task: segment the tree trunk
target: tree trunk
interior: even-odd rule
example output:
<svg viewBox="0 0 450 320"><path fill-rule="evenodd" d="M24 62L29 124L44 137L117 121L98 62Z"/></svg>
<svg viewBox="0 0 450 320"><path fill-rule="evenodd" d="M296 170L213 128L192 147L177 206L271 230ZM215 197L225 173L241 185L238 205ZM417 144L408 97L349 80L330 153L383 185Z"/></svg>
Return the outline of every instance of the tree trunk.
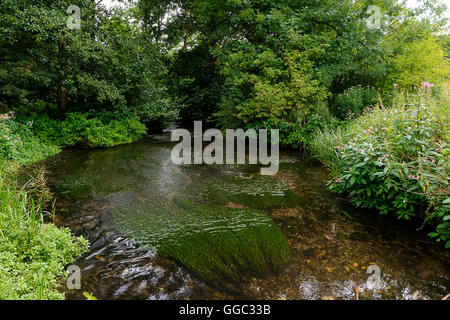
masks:
<svg viewBox="0 0 450 320"><path fill-rule="evenodd" d="M67 91L60 85L58 85L57 92L58 109L62 112L61 113L65 114L67 110Z"/></svg>
<svg viewBox="0 0 450 320"><path fill-rule="evenodd" d="M64 52L65 48L63 40L63 34L58 40L59 62L59 71L57 89L57 99L58 107L59 111L63 114L65 114L67 110L67 92L63 86L64 78L64 64L65 66Z"/></svg>

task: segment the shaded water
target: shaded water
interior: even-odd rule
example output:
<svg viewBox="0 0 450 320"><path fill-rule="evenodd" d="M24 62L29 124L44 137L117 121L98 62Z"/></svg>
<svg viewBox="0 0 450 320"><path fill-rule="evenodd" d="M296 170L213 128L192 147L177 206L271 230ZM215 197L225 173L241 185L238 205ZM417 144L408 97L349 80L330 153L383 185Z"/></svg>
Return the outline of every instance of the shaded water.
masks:
<svg viewBox="0 0 450 320"><path fill-rule="evenodd" d="M51 186L58 196L56 223L70 228L78 235L84 235L91 243L91 251L75 262L82 268L82 290L66 291L68 299L81 298L84 290L101 299L323 299L354 299L356 288L360 288L359 299L440 299L450 292L450 253L427 236L425 231L417 231L411 226L373 213L354 209L325 189L326 171L316 164L288 154L282 155L280 170L275 177L260 177L255 166L174 166L170 159L171 146L166 137L157 137L139 143L107 150L88 151L76 150L68 151L46 162ZM367 267L376 264L382 271L382 287L379 291L366 289Z"/></svg>

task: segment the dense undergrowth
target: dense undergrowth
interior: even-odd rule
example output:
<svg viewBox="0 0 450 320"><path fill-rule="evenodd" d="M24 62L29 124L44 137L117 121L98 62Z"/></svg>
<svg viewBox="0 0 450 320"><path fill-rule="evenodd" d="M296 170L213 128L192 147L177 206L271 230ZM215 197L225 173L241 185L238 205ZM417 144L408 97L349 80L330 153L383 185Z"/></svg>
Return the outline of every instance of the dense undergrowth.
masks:
<svg viewBox="0 0 450 320"><path fill-rule="evenodd" d="M449 138L450 110L448 98L433 99L429 84L425 84L423 89L415 95L406 97L399 92L395 95L392 108L380 106L367 110L365 114L340 127L324 129L309 144L310 152L330 168L332 177L330 187L333 191L348 195L349 201L359 207L374 209L383 214L393 214L402 220L422 219L426 223L436 226L436 231L429 235L445 243L446 248L450 248L450 215L449 162L450 142Z"/></svg>
<svg viewBox="0 0 450 320"><path fill-rule="evenodd" d="M12 110L10 112L0 115L0 160L2 164L1 172L11 172L21 166L34 163L59 153L61 149L81 144L85 144L94 147L111 147L136 141L143 137L148 129L135 117L128 115L120 116L109 114L94 116L89 113L68 113L63 120L52 119L47 115L36 116L31 118L20 117L19 122Z"/></svg>
<svg viewBox="0 0 450 320"><path fill-rule="evenodd" d="M50 223L44 223L44 215L49 214L44 210L45 198L37 192L17 188L12 185L0 180L0 300L9 299L64 299L64 294L59 290L60 280L65 274L65 266L70 263L77 257L87 250L88 244L84 238L75 238L67 228L59 228Z"/></svg>

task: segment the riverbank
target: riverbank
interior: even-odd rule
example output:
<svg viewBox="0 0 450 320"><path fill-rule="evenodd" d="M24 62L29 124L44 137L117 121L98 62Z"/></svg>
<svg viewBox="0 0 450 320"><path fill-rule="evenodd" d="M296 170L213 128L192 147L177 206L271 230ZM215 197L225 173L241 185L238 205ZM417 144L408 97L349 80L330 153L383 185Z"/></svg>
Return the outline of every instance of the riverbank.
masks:
<svg viewBox="0 0 450 320"><path fill-rule="evenodd" d="M64 267L88 250L89 244L83 237L75 237L68 228L61 228L51 223L44 223L45 217L53 214L51 207L52 195L46 186L46 178L40 174L29 181L24 188L18 189L14 177L15 172L24 167L58 154L63 148L82 142L95 146L107 147L135 141L146 132L145 126L136 120L126 118L124 121L89 118L87 114L69 114L64 121L52 120L46 117L25 121L17 121L13 111L1 115L0 122L0 271L0 300L33 299L64 299L65 295L60 287L60 280L65 274Z"/></svg>
<svg viewBox="0 0 450 320"><path fill-rule="evenodd" d="M43 195L38 195L40 190L27 191L17 188L14 184L3 181L0 185L0 300L18 300L65 299L64 295L59 288L61 278L65 275L64 267L88 250L88 241L81 237L74 237L68 228L60 228L51 223L44 223L44 217L52 213L45 211L45 199Z"/></svg>
<svg viewBox="0 0 450 320"><path fill-rule="evenodd" d="M416 221L418 228L426 224L433 226L437 230L429 234L450 249L450 194L449 181L450 163L449 158L450 152L449 123L450 105L447 97L435 98L429 87L425 87L414 95L407 96L400 92L396 93L391 107L378 106L368 110L362 115L337 128L329 128L318 133L316 137L308 143L311 154L329 168L331 175L329 186L332 191L346 196L354 206L377 211L382 215L392 215L401 220Z"/></svg>

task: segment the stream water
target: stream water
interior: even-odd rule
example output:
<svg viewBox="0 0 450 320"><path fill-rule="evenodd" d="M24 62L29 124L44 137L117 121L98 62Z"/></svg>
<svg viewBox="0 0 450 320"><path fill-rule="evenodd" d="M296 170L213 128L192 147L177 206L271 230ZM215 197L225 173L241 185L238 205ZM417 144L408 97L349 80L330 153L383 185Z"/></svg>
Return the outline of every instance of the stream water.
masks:
<svg viewBox="0 0 450 320"><path fill-rule="evenodd" d="M282 153L279 173L273 177L258 176L259 168L252 166L174 166L170 160L171 145L167 136L158 136L138 143L106 150L69 150L44 162L48 172L49 184L57 196L55 223L68 227L77 235L82 235L91 242L91 251L74 262L82 269L82 290L66 290L67 299L81 299L85 290L100 299L354 299L359 287L359 299L441 299L450 292L450 252L426 236L426 232L406 223L354 208L326 189L326 171L316 163L302 159L296 154ZM372 265L379 267L381 278L379 289L369 289L367 268Z"/></svg>

